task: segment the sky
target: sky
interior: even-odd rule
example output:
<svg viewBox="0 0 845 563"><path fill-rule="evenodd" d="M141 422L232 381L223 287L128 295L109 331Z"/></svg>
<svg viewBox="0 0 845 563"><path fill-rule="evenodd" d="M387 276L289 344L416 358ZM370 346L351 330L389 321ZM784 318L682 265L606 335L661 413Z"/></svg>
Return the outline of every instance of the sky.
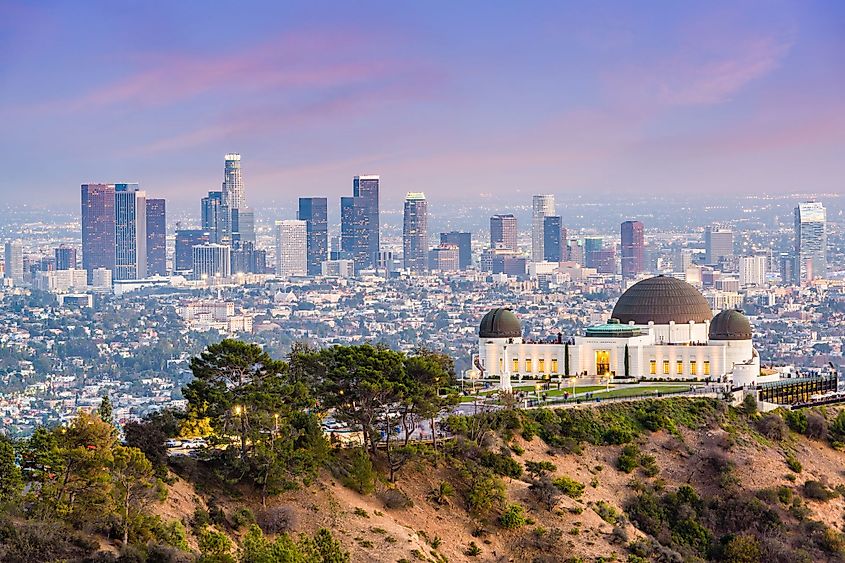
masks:
<svg viewBox="0 0 845 563"><path fill-rule="evenodd" d="M698 194L845 193L845 1L693 2L505 2L287 1L283 2L147 1L24 2L0 0L4 21L0 34L0 194L7 203L58 203L78 206L80 183L137 181L151 194L184 205L221 186L224 153L240 151L249 203L292 203L298 196L347 196L355 174L381 174L382 200L399 201L409 191L424 191L430 200L510 200L536 193L558 193L558 202L581 195L622 198L645 194L670 197Z"/></svg>

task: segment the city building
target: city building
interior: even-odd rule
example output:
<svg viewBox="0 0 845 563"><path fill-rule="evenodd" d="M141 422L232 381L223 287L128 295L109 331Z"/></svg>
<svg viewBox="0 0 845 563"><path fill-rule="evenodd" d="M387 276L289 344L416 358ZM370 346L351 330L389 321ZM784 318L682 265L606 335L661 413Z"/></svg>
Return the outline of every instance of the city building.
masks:
<svg viewBox="0 0 845 563"><path fill-rule="evenodd" d="M193 278L199 280L218 278L228 278L231 274L231 247L227 245L212 243L207 244L197 245L192 247Z"/></svg>
<svg viewBox="0 0 845 563"><path fill-rule="evenodd" d="M532 199L532 227L531 238L532 242L531 259L534 262L540 262L545 260L544 244L545 236L544 217L555 215L555 200L554 195L548 194L544 195L534 195Z"/></svg>
<svg viewBox="0 0 845 563"><path fill-rule="evenodd" d="M155 199L151 198L146 200L146 222L147 276L163 276L167 275L166 259L167 255L166 208L166 203L164 199Z"/></svg>
<svg viewBox="0 0 845 563"><path fill-rule="evenodd" d="M472 235L468 232L462 232L452 231L447 233L440 233L440 244L452 244L457 246L459 250L459 266L460 270L466 270L472 266Z"/></svg>
<svg viewBox="0 0 845 563"><path fill-rule="evenodd" d="M245 197L245 191L241 171L241 156L237 153L225 154L224 173L224 180L222 186L222 202L229 210L246 208Z"/></svg>
<svg viewBox="0 0 845 563"><path fill-rule="evenodd" d="M107 268L102 267L100 268L96 268L91 272L86 275L91 277L91 287L95 290L110 290L112 286L112 270Z"/></svg>
<svg viewBox="0 0 845 563"><path fill-rule="evenodd" d="M563 226L561 217L552 215L543 217L543 261L548 262L560 262L568 260L566 249L566 243L568 234L566 230Z"/></svg>
<svg viewBox="0 0 845 563"><path fill-rule="evenodd" d="M620 297L606 323L587 328L583 336L565 338L553 333L546 342L524 341L521 323L509 308L495 308L484 316L479 326L478 350L471 362L488 376L499 376L501 389L511 390L511 378L559 378L573 376L596 378L620 377L681 379L686 380L704 379L733 382L736 387L766 381L760 372L760 359L754 348L750 323L742 313L732 310L723 311L714 317L707 301L693 286L675 278L658 276L635 283Z"/></svg>
<svg viewBox="0 0 845 563"><path fill-rule="evenodd" d="M350 278L354 277L355 272L353 260L339 259L337 260L326 260L321 263L321 275L329 277Z"/></svg>
<svg viewBox="0 0 845 563"><path fill-rule="evenodd" d="M146 219L147 215L146 200L146 193L139 189L138 183L132 184L115 184L115 201L114 205L115 219L115 238L113 280L134 280L146 277L147 271L147 236Z"/></svg>
<svg viewBox="0 0 845 563"><path fill-rule="evenodd" d="M432 248L429 252L429 267L432 271L449 272L455 272L460 270L460 249L456 244L443 243L438 246Z"/></svg>
<svg viewBox="0 0 845 563"><path fill-rule="evenodd" d="M353 180L353 197L341 197L341 250L347 253L355 262L356 270L377 268L380 247L379 238L379 176L371 175L369 176L355 176Z"/></svg>
<svg viewBox="0 0 845 563"><path fill-rule="evenodd" d="M202 229L209 232L211 242L217 244L231 244L231 223L232 215L230 209L224 202L223 192L219 191L209 191L207 196L201 199L201 223Z"/></svg>
<svg viewBox="0 0 845 563"><path fill-rule="evenodd" d="M18 240L14 240L5 242L4 263L4 278L13 280L15 284L21 284L24 280L24 262L22 241Z"/></svg>
<svg viewBox="0 0 845 563"><path fill-rule="evenodd" d="M34 277L33 284L38 290L54 293L65 293L75 290L85 290L87 287L87 271L80 269L64 269L60 270L40 272Z"/></svg>
<svg viewBox="0 0 845 563"><path fill-rule="evenodd" d="M825 277L827 273L827 254L826 217L826 210L821 202L802 202L794 209L795 221L795 244L794 253L796 260L795 273L801 276L799 281L803 282Z"/></svg>
<svg viewBox="0 0 845 563"><path fill-rule="evenodd" d="M404 269L408 270L413 273L421 273L426 271L428 258L427 202L423 193L412 193L407 194L404 204L403 227L403 257Z"/></svg>
<svg viewBox="0 0 845 563"><path fill-rule="evenodd" d="M512 214L497 214L490 218L490 248L504 248L513 251L518 251L517 240L517 222L516 217Z"/></svg>
<svg viewBox="0 0 845 563"><path fill-rule="evenodd" d="M768 267L768 257L763 255L742 257L738 260L739 279L739 285L743 287L754 286L765 286Z"/></svg>
<svg viewBox="0 0 845 563"><path fill-rule="evenodd" d="M621 268L623 278L633 278L645 271L645 256L644 227L642 222L629 220L621 223Z"/></svg>
<svg viewBox="0 0 845 563"><path fill-rule="evenodd" d="M307 275L307 222L302 220L284 220L275 222L276 232L276 273L277 277L301 276Z"/></svg>
<svg viewBox="0 0 845 563"><path fill-rule="evenodd" d="M705 228L705 262L708 264L717 264L725 258L730 258L734 256L733 245L733 231L729 229L709 226Z"/></svg>
<svg viewBox="0 0 845 563"><path fill-rule="evenodd" d="M176 229L175 241L174 268L176 273L186 273L193 270L193 246L204 245L211 243L211 237L209 231L202 229Z"/></svg>
<svg viewBox="0 0 845 563"><path fill-rule="evenodd" d="M61 245L54 250L56 270L66 270L75 269L78 263L77 258L77 250L76 248L64 245Z"/></svg>
<svg viewBox="0 0 845 563"><path fill-rule="evenodd" d="M327 198L309 197L299 199L299 205L297 215L297 219L307 222L307 274L313 276L322 274L322 264L328 257L328 225Z"/></svg>
<svg viewBox="0 0 845 563"><path fill-rule="evenodd" d="M83 267L88 273L89 281L91 281L94 270L99 268L114 269L115 263L115 186L107 184L82 184L81 189L82 247L82 255Z"/></svg>
<svg viewBox="0 0 845 563"><path fill-rule="evenodd" d="M246 243L250 243L254 244L256 240L255 227L255 218L254 211L249 208L231 209L232 240L233 244L238 245Z"/></svg>

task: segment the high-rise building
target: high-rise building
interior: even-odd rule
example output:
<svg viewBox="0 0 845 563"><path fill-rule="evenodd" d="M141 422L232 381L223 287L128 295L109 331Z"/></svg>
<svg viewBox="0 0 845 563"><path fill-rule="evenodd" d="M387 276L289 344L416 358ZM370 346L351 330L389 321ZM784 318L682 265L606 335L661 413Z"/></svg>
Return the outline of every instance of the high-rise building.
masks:
<svg viewBox="0 0 845 563"><path fill-rule="evenodd" d="M472 235L468 232L462 232L452 231L447 233L440 233L440 244L452 244L457 246L459 251L459 270L465 270L472 266Z"/></svg>
<svg viewBox="0 0 845 563"><path fill-rule="evenodd" d="M751 286L763 286L766 282L768 256L759 255L755 256L741 257L738 262L739 272L739 284L744 287Z"/></svg>
<svg viewBox="0 0 845 563"><path fill-rule="evenodd" d="M23 247L20 240L15 240L5 242L4 265L4 277L8 279L12 279L16 284L24 282L24 268Z"/></svg>
<svg viewBox="0 0 845 563"><path fill-rule="evenodd" d="M490 218L490 247L495 248L499 247L515 251L517 250L517 221L515 216L511 214L498 214Z"/></svg>
<svg viewBox="0 0 845 563"><path fill-rule="evenodd" d="M146 194L138 188L138 184L115 184L115 236L113 280L132 280L146 277L147 263Z"/></svg>
<svg viewBox="0 0 845 563"><path fill-rule="evenodd" d="M544 237L545 233L544 226L544 217L555 215L555 200L554 195L547 194L545 195L534 195L532 199L532 246L531 257L533 262L539 262L544 261Z"/></svg>
<svg viewBox="0 0 845 563"><path fill-rule="evenodd" d="M65 270L76 269L77 265L77 250L76 248L64 245L61 245L54 250L56 270Z"/></svg>
<svg viewBox="0 0 845 563"><path fill-rule="evenodd" d="M226 278L231 275L231 249L229 245L214 244L210 244L196 245L192 247L193 279L201 279Z"/></svg>
<svg viewBox="0 0 845 563"><path fill-rule="evenodd" d="M299 198L299 205L297 215L298 219L307 222L307 257L308 261L307 270L308 275L322 275L322 264L328 257L328 232L327 209L327 198L309 197L307 198Z"/></svg>
<svg viewBox="0 0 845 563"><path fill-rule="evenodd" d="M433 248L429 251L429 267L432 271L451 272L460 270L460 250L457 244L441 243L440 245Z"/></svg>
<svg viewBox="0 0 845 563"><path fill-rule="evenodd" d="M645 271L645 259L644 226L640 221L629 221L621 223L621 266L623 278L632 278Z"/></svg>
<svg viewBox="0 0 845 563"><path fill-rule="evenodd" d="M353 180L353 197L359 199L359 204L362 208L362 212L366 219L365 223L368 234L366 239L368 259L371 268L376 264L380 247L379 180L379 175L368 175L364 176L355 176ZM356 269L358 264L356 259Z"/></svg>
<svg viewBox="0 0 845 563"><path fill-rule="evenodd" d="M89 282L92 281L93 271L98 268L105 268L111 271L115 266L115 186L107 184L81 184L82 248L82 255L83 267L88 273Z"/></svg>
<svg viewBox="0 0 845 563"><path fill-rule="evenodd" d="M277 277L300 276L307 276L307 222L302 220L285 220L276 222L276 273Z"/></svg>
<svg viewBox="0 0 845 563"><path fill-rule="evenodd" d="M826 217L826 210L821 202L802 202L795 209L795 243L794 254L796 258L795 274L799 274L802 282L825 277L827 273L827 254Z"/></svg>
<svg viewBox="0 0 845 563"><path fill-rule="evenodd" d="M796 274L796 258L790 253L781 253L779 257L779 261L778 265L782 284L787 285L795 285L798 281Z"/></svg>
<svg viewBox="0 0 845 563"><path fill-rule="evenodd" d="M166 257L166 203L164 199L151 199L146 200L146 218L147 276L167 276Z"/></svg>
<svg viewBox="0 0 845 563"><path fill-rule="evenodd" d="M206 245L211 242L210 234L207 230L199 229L177 229L175 239L175 249L174 270L178 273L185 273L193 270L193 246Z"/></svg>
<svg viewBox="0 0 845 563"><path fill-rule="evenodd" d="M356 270L375 268L376 264L370 254L371 247L370 240L371 232L366 204L360 197L341 197L341 252L344 257L349 257L354 260Z"/></svg>
<svg viewBox="0 0 845 563"><path fill-rule="evenodd" d="M419 273L427 271L428 251L427 206L427 202L423 193L412 192L407 194L404 204L403 229L403 254L404 268L415 273Z"/></svg>
<svg viewBox="0 0 845 563"><path fill-rule="evenodd" d="M243 208L239 209L232 209L230 215L231 219L232 239L233 245L241 245L245 243L255 243L255 222L254 211L249 208Z"/></svg>
<svg viewBox="0 0 845 563"><path fill-rule="evenodd" d="M223 192L217 191L210 191L206 197L202 198L201 210L202 228L210 233L211 241L216 244L231 244L231 223L232 215L229 208L224 202Z"/></svg>
<svg viewBox="0 0 845 563"><path fill-rule="evenodd" d="M352 260L340 259L335 260L326 260L321 265L321 275L324 276L331 277L350 278L354 277L354 263Z"/></svg>
<svg viewBox="0 0 845 563"><path fill-rule="evenodd" d="M718 264L722 259L733 257L733 231L729 229L708 226L705 230L705 262L708 264Z"/></svg>
<svg viewBox="0 0 845 563"><path fill-rule="evenodd" d="M222 186L222 197L223 203L229 210L238 209L246 208L244 185L241 172L241 156L237 153L225 154L224 175L224 180Z"/></svg>
<svg viewBox="0 0 845 563"><path fill-rule="evenodd" d="M543 217L543 261L552 262L562 262L568 259L566 251L567 231L563 226L561 216L552 216Z"/></svg>

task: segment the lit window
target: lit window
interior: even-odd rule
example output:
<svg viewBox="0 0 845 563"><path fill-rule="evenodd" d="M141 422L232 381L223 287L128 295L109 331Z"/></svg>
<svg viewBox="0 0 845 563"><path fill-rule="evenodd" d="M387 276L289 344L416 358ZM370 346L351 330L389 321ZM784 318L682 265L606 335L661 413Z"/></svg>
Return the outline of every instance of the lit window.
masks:
<svg viewBox="0 0 845 563"><path fill-rule="evenodd" d="M669 360L664 360L663 363L663 374L665 375L669 375L670 371L670 364Z"/></svg>
<svg viewBox="0 0 845 563"><path fill-rule="evenodd" d="M543 359L539 359L538 362L538 372L541 373L545 373L545 360Z"/></svg>
<svg viewBox="0 0 845 563"><path fill-rule="evenodd" d="M650 374L652 375L656 375L657 371L657 364L656 360L650 360Z"/></svg>
<svg viewBox="0 0 845 563"><path fill-rule="evenodd" d="M703 373L706 377L710 375L710 361L706 360L703 363Z"/></svg>
<svg viewBox="0 0 845 563"><path fill-rule="evenodd" d="M676 373L679 375L683 374L683 361L681 360L677 360L676 363Z"/></svg>
<svg viewBox="0 0 845 563"><path fill-rule="evenodd" d="M525 369L527 373L532 373L533 371L532 360L530 359L526 359L525 362Z"/></svg>
<svg viewBox="0 0 845 563"><path fill-rule="evenodd" d="M556 374L557 372L558 374L558 359L556 358L552 358L551 363L551 372Z"/></svg>
<svg viewBox="0 0 845 563"><path fill-rule="evenodd" d="M519 373L519 362L518 358L514 358L513 361L513 372L515 373Z"/></svg>
<svg viewBox="0 0 845 563"><path fill-rule="evenodd" d="M694 376L698 375L697 374L697 361L695 360L691 360L690 363L690 374Z"/></svg>

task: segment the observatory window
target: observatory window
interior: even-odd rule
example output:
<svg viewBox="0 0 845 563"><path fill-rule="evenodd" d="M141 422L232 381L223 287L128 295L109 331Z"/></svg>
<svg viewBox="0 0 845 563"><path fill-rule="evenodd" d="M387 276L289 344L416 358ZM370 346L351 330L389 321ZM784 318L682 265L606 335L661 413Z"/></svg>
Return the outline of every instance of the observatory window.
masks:
<svg viewBox="0 0 845 563"><path fill-rule="evenodd" d="M558 359L556 358L552 358L551 363L551 372L556 374L559 370L558 369Z"/></svg>
<svg viewBox="0 0 845 563"><path fill-rule="evenodd" d="M664 360L663 363L663 374L665 375L669 375L670 373L670 364L669 360Z"/></svg>
<svg viewBox="0 0 845 563"><path fill-rule="evenodd" d="M526 359L525 362L525 369L527 373L531 373L533 372L533 368L532 361L531 359Z"/></svg>
<svg viewBox="0 0 845 563"><path fill-rule="evenodd" d="M656 360L651 359L653 360L650 360L650 374L652 375L656 375L657 371L657 364Z"/></svg>
<svg viewBox="0 0 845 563"><path fill-rule="evenodd" d="M680 375L683 374L683 361L681 360L677 360L676 363L676 374Z"/></svg>
<svg viewBox="0 0 845 563"><path fill-rule="evenodd" d="M514 373L519 373L519 362L518 358L514 358L513 361L512 365L512 369Z"/></svg>
<svg viewBox="0 0 845 563"><path fill-rule="evenodd" d="M545 359L538 359L538 372L541 373L545 373Z"/></svg>
<svg viewBox="0 0 845 563"><path fill-rule="evenodd" d="M690 374L694 376L698 375L697 374L697 361L695 360L691 360L690 363Z"/></svg>
<svg viewBox="0 0 845 563"><path fill-rule="evenodd" d="M706 377L710 375L710 361L706 359L703 363L703 373Z"/></svg>

